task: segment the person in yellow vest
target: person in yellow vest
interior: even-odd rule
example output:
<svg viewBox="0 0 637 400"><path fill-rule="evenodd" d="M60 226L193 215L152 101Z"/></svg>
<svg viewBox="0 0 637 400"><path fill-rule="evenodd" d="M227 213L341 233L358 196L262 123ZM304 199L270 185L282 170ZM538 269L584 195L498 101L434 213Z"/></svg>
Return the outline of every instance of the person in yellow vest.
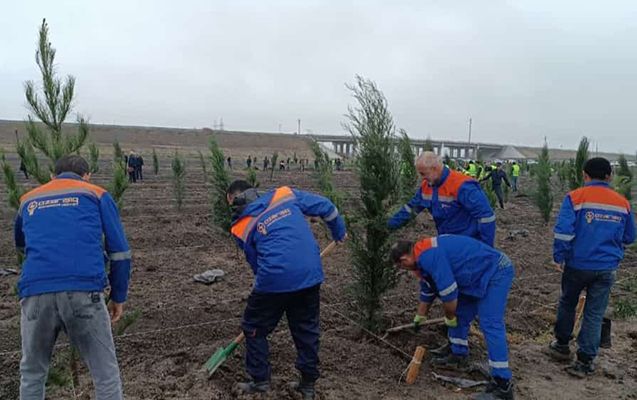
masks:
<svg viewBox="0 0 637 400"><path fill-rule="evenodd" d="M472 177L475 178L477 177L477 167L473 160L470 160L468 164L468 166L466 170L467 174Z"/></svg>
<svg viewBox="0 0 637 400"><path fill-rule="evenodd" d="M520 175L520 166L514 161L513 160L512 166L512 170L511 174L512 178L512 190L513 192L517 192L518 188L518 179Z"/></svg>

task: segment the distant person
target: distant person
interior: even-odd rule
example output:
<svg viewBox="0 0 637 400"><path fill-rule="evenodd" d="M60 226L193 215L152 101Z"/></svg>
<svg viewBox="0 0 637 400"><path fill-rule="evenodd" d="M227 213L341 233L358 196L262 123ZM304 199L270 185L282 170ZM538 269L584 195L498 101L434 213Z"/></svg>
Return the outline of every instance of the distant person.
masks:
<svg viewBox="0 0 637 400"><path fill-rule="evenodd" d="M55 164L53 180L23 195L15 222L15 245L25 256L18 285L18 294L20 298L22 355L20 366L20 400L44 399L51 358L59 332L63 330L88 367L94 383L96 399L123 400L122 386L111 326L121 318L127 297L131 268L131 254L115 202L107 190L89 183L91 175L87 161L75 154L60 158ZM105 252L110 260L109 274L105 268ZM110 287L109 302L105 302L105 287Z"/></svg>
<svg viewBox="0 0 637 400"><path fill-rule="evenodd" d="M342 160L339 158L338 157L335 161L336 169L337 171L341 171L342 167Z"/></svg>
<svg viewBox="0 0 637 400"><path fill-rule="evenodd" d="M136 183L136 168L137 162L135 153L132 149L126 159L126 164L127 170L129 177L129 183Z"/></svg>
<svg viewBox="0 0 637 400"><path fill-rule="evenodd" d="M267 170L267 169L269 165L269 160L268 156L265 156L263 162L263 169L264 171Z"/></svg>
<svg viewBox="0 0 637 400"><path fill-rule="evenodd" d="M286 169L289 170L290 166L291 159L288 157L286 161Z"/></svg>
<svg viewBox="0 0 637 400"><path fill-rule="evenodd" d="M317 170L318 170L319 166L319 162L318 159L315 159L314 162L314 169Z"/></svg>
<svg viewBox="0 0 637 400"><path fill-rule="evenodd" d="M247 161L246 159L246 164L248 169L251 168L252 163L252 159L251 156L248 156Z"/></svg>
<svg viewBox="0 0 637 400"><path fill-rule="evenodd" d="M279 166L279 170L285 170L285 164L284 160L281 160Z"/></svg>
<svg viewBox="0 0 637 400"><path fill-rule="evenodd" d="M25 164L23 160L21 158L20 162L20 166L19 167L20 171L22 171L25 177L25 179L29 179L29 177L27 169Z"/></svg>
<svg viewBox="0 0 637 400"><path fill-rule="evenodd" d="M594 372L593 362L599 350L603 318L607 307L611 289L615 282L617 269L624 256L624 248L635 241L635 219L629 201L609 186L613 170L608 160L600 157L590 159L585 163L583 172L585 185L567 194L562 204L554 230L553 262L564 266L561 281L561 292L555 326L555 339L549 346L551 356L559 360L571 360L572 356L569 344L572 336L575 319L575 310L581 293L586 290L586 297L582 324L577 340L577 359L565 370L570 374L579 378L584 378Z"/></svg>
<svg viewBox="0 0 637 400"><path fill-rule="evenodd" d="M227 161L227 165L229 169L232 169L232 160L230 156L228 156L226 160Z"/></svg>
<svg viewBox="0 0 637 400"><path fill-rule="evenodd" d="M511 187L510 183L505 172L503 171L501 162L496 162L496 168L491 170L481 181L482 182L491 179L492 188L496 195L501 208L504 209L504 202L502 188L502 181L504 181L507 186Z"/></svg>
<svg viewBox="0 0 637 400"><path fill-rule="evenodd" d="M144 162L143 158L140 153L137 157L135 165L135 169L136 177L138 180L143 181L143 168Z"/></svg>
<svg viewBox="0 0 637 400"><path fill-rule="evenodd" d="M252 160L252 164L256 169L257 167L258 161L256 156L255 157L254 156Z"/></svg>
<svg viewBox="0 0 637 400"><path fill-rule="evenodd" d="M520 166L514 161L513 160L512 167L512 171L511 173L512 177L511 182L512 180L512 188L513 192L517 192L518 190L518 181L520 174Z"/></svg>

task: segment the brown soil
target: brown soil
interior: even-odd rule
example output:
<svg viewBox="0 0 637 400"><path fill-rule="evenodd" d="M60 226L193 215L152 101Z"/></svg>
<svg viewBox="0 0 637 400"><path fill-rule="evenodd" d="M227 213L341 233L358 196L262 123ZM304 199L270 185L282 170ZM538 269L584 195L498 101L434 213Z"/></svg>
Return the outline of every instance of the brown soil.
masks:
<svg viewBox="0 0 637 400"><path fill-rule="evenodd" d="M175 210L166 159L159 177L146 168L146 181L129 188L122 216L134 255L134 271L127 310L142 311L140 319L115 340L127 399L299 399L285 385L297 375L294 369L295 349L283 321L272 336L273 392L265 396L239 396L233 388L235 382L246 378L242 363L243 349L239 349L224 365L213 379L208 380L202 366L209 356L240 332L239 322L252 281L250 270L230 240L211 226L208 194L197 159L191 156L188 160L187 204L181 213ZM600 351L598 374L584 382L568 377L559 365L550 361L544 351L550 338L559 291L559 274L550 268L552 237L528 197L512 198L506 210L498 210L498 246L511 256L517 268L517 278L510 295L507 320L511 349L511 359L519 399L637 399L637 325L633 322L614 322L613 349ZM387 337L387 344L362 333L351 320L357 313L350 303L347 288L352 278L348 248L339 248L324 261L326 279L322 293L321 379L318 384L319 399L462 399L472 392L443 385L433 380L428 363L424 365L416 384L407 387L401 377L416 346L436 347L445 341L443 327L431 327L418 334L403 332ZM17 277L2 277L0 285L0 399L17 398L19 383L19 303L12 293ZM410 276L402 276L397 288L388 293L384 302L384 316L390 325L410 322L417 302L417 283ZM6 195L3 186L0 190L0 262L2 266L14 265L11 219L13 215L6 207ZM260 171L258 177L264 188L286 184L316 191L316 181L310 172L276 171L273 183ZM221 268L228 274L224 281L208 286L192 282L192 275L211 268ZM352 172L335 173L335 185L349 196L352 205L358 188ZM433 222L422 214L413 226L400 232L402 237L415 237L433 233ZM87 370L82 369L76 396L81 399L93 398L91 380ZM49 399L74 399L72 388L52 386L47 390ZM484 345L477 331L470 338L473 359L484 360ZM637 271L637 255L629 252L619 275L619 279ZM329 243L325 229L318 224L313 227L322 247ZM507 240L507 233L515 229L528 229L529 237ZM98 184L106 184L109 168L105 161L103 170L94 178ZM130 145L147 149L152 145L143 137ZM65 339L61 338L55 361L66 350ZM260 159L269 152L256 152Z"/></svg>

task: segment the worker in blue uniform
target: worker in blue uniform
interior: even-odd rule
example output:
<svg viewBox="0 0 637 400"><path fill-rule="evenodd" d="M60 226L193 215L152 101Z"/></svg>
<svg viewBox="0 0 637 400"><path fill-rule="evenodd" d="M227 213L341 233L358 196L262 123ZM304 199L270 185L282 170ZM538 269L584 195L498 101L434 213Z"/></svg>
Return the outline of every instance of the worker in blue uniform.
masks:
<svg viewBox="0 0 637 400"><path fill-rule="evenodd" d="M291 385L307 399L313 399L315 395L315 382L318 378L320 287L324 279L319 247L305 216L320 217L327 225L335 242L341 242L347 237L344 221L334 204L325 197L284 186L265 193L259 193L245 181L240 180L232 183L227 190L227 199L233 209L232 235L243 250L255 276L255 282L243 316L242 327L246 337L246 369L252 380L238 385L239 389L246 394L269 391L271 372L267 337L276 327L284 312L297 350L296 368L301 372L301 380Z"/></svg>
<svg viewBox="0 0 637 400"><path fill-rule="evenodd" d="M451 344L451 354L433 359L431 364L445 368L464 369L468 367L468 336L471 322L478 316L487 347L492 379L485 392L479 394L474 398L479 400L500 399L513 399L512 375L508 360L508 350L505 325L505 313L508 294L514 277L514 271L511 261L506 255L479 241L469 237L457 235L442 235L424 239L416 243L402 240L395 243L391 249L391 259L398 267L412 271L421 279L420 301L413 325L417 326L426 320L432 303L436 297L440 297L444 309L445 323L448 327L448 338Z"/></svg>
<svg viewBox="0 0 637 400"><path fill-rule="evenodd" d="M430 212L435 222L438 234L456 234L472 237L490 246L494 245L496 226L496 218L487 198L476 180L460 172L452 170L445 166L439 156L432 152L424 152L417 160L416 167L423 180L414 197L387 221L390 229L398 229L419 213L426 209Z"/></svg>

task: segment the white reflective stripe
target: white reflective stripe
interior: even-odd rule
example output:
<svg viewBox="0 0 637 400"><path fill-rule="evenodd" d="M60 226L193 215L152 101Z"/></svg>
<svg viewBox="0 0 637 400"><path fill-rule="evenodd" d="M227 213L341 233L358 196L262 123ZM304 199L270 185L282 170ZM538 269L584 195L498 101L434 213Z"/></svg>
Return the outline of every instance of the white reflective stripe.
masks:
<svg viewBox="0 0 637 400"><path fill-rule="evenodd" d="M432 237L431 240L431 247L433 248L438 247L437 238L438 237Z"/></svg>
<svg viewBox="0 0 637 400"><path fill-rule="evenodd" d="M571 235L565 234L555 233L554 236L554 238L559 240L566 241L570 241L575 238L575 235Z"/></svg>
<svg viewBox="0 0 637 400"><path fill-rule="evenodd" d="M488 363L492 368L509 368L509 364L508 361L495 361L489 360Z"/></svg>
<svg viewBox="0 0 637 400"><path fill-rule="evenodd" d="M613 211L621 213L628 214L628 209L624 207L611 205L600 203L588 202L587 202L573 206L575 211L585 208L604 210L609 211Z"/></svg>
<svg viewBox="0 0 637 400"><path fill-rule="evenodd" d="M468 340L464 339L449 337L449 341L453 344L465 346L468 346Z"/></svg>
<svg viewBox="0 0 637 400"><path fill-rule="evenodd" d="M117 261L126 260L131 258L131 253L130 251L127 251L123 252L119 252L109 253L109 259L112 261Z"/></svg>
<svg viewBox="0 0 637 400"><path fill-rule="evenodd" d="M430 200L432 199L432 195L430 194L425 194L423 192L421 197L426 200Z"/></svg>
<svg viewBox="0 0 637 400"><path fill-rule="evenodd" d="M421 296L431 297L436 295L434 294L436 293L429 292L425 292L421 291Z"/></svg>
<svg viewBox="0 0 637 400"><path fill-rule="evenodd" d="M479 221L479 223L490 223L495 221L497 216L493 215L489 217L480 218Z"/></svg>
<svg viewBox="0 0 637 400"><path fill-rule="evenodd" d="M454 197L450 196L438 196L438 200L442 202L452 202L456 199Z"/></svg>
<svg viewBox="0 0 637 400"><path fill-rule="evenodd" d="M403 207L408 213L412 213L412 209L409 205L405 204Z"/></svg>
<svg viewBox="0 0 637 400"><path fill-rule="evenodd" d="M439 292L441 296L445 296L448 295L457 289L457 284L454 280L453 284L446 288L447 289L442 290Z"/></svg>
<svg viewBox="0 0 637 400"><path fill-rule="evenodd" d="M333 212L328 216L325 219L324 217L324 221L329 222L337 218L339 214L337 209L335 208Z"/></svg>

